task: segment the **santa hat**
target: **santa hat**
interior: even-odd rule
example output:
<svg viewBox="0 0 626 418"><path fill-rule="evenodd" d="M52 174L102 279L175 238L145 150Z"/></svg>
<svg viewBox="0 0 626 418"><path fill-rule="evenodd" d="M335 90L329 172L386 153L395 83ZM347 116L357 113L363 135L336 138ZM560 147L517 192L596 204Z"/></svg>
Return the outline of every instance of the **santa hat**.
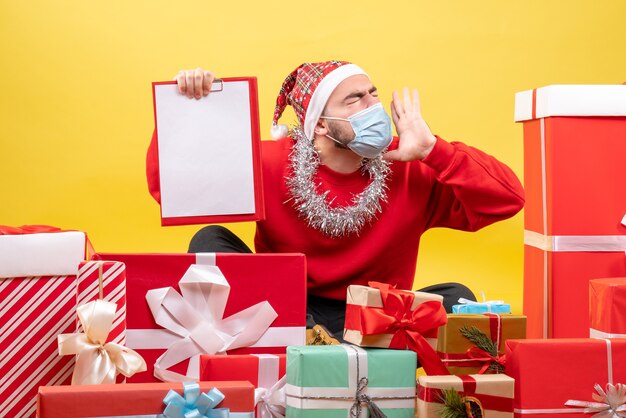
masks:
<svg viewBox="0 0 626 418"><path fill-rule="evenodd" d="M313 132L330 95L339 84L348 77L359 74L367 75L361 68L348 62L332 60L318 63L303 63L287 76L277 97L272 126L272 138L277 139L288 136L288 129L286 125L278 125L278 121L282 114L287 104L292 106L307 138L313 139Z"/></svg>

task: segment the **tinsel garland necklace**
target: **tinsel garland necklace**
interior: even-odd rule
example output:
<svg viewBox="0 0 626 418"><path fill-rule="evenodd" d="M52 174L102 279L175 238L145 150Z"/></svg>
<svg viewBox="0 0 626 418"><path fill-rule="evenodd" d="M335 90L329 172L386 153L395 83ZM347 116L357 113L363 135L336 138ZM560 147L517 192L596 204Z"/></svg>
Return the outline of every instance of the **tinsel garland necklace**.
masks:
<svg viewBox="0 0 626 418"><path fill-rule="evenodd" d="M327 200L328 190L321 193L317 191L314 179L320 163L320 159L312 141L307 138L300 127L295 127L292 132L295 143L290 158L292 171L291 177L287 178L287 185L291 193L294 207L302 218L306 220L309 226L332 238L336 238L359 232L382 211L381 203L387 203L387 180L390 170L388 162L384 161L380 157L373 159L364 159L362 167L363 172L369 174L371 182L362 192L354 196L350 206L331 208Z"/></svg>

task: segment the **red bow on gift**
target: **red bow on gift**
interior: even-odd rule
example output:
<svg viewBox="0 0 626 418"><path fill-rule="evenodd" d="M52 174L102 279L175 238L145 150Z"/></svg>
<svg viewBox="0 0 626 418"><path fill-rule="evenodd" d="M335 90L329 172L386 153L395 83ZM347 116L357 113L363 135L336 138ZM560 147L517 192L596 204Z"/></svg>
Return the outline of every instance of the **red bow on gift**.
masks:
<svg viewBox="0 0 626 418"><path fill-rule="evenodd" d="M394 333L389 348L402 349L408 348L417 353L422 366L428 374L441 375L446 375L450 374L424 336L437 330L441 326L447 323L447 315L440 301L429 301L421 303L413 310L411 309L415 298L414 293L395 289L388 284L376 282L368 282L369 286L380 291L383 307L382 309L367 309L362 311L363 319L363 335L369 335L385 333Z"/></svg>
<svg viewBox="0 0 626 418"><path fill-rule="evenodd" d="M494 356L482 349L478 347L470 347L466 352L469 359L477 361L482 363L482 367L478 372L478 374L484 374L490 366L494 363L500 364L504 370L506 362L506 354Z"/></svg>

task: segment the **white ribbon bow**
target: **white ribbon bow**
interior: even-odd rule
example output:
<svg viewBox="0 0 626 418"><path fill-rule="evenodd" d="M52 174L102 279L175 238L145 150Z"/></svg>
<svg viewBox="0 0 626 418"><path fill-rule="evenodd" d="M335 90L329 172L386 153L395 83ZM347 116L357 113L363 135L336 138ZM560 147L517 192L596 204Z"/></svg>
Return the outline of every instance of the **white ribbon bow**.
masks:
<svg viewBox="0 0 626 418"><path fill-rule="evenodd" d="M100 300L96 300L76 308L79 320L85 333L58 334L59 355L65 355L76 354L76 362L72 378L72 385L114 383L118 372L129 378L136 373L147 369L146 364L142 357L135 351L115 343L105 343L111 329L117 307L115 303Z"/></svg>
<svg viewBox="0 0 626 418"><path fill-rule="evenodd" d="M257 407L257 417L262 418L285 418L286 410L286 396L285 392L286 376L284 376L279 380L269 389L261 387L255 389L255 404Z"/></svg>
<svg viewBox="0 0 626 418"><path fill-rule="evenodd" d="M490 305L503 304L506 303L502 300L495 300L479 302L477 301L472 301L465 298L459 298L457 302L461 304L474 305Z"/></svg>
<svg viewBox="0 0 626 418"><path fill-rule="evenodd" d="M594 387L597 393L593 393L592 397L595 402L575 400L568 400L564 405L569 406L581 407L584 413L595 413L591 418L621 418L626 417L626 385L619 383L615 385L608 383L605 392L599 384L595 384Z"/></svg>
<svg viewBox="0 0 626 418"><path fill-rule="evenodd" d="M222 353L229 349L249 346L255 343L266 331L278 315L266 300L224 319L223 316L230 290L230 286L218 266L192 264L178 283L182 294L177 293L172 287L155 289L147 291L146 298L156 323L176 335L178 339L168 347L165 353L158 358L154 367L154 376L164 381L185 381L196 378L199 374L198 359L200 354L211 354ZM186 376L165 369L191 358Z"/></svg>

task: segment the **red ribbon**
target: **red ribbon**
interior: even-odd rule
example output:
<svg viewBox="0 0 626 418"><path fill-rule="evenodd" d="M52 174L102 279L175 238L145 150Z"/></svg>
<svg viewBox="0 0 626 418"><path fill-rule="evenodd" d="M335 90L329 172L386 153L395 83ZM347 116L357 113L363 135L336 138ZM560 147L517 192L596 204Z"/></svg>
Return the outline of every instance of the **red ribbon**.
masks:
<svg viewBox="0 0 626 418"><path fill-rule="evenodd" d="M447 323L447 315L440 301L429 301L419 304L416 309L411 310L415 296L413 292L397 290L388 284L376 282L369 282L369 286L379 290L382 298L383 308L368 308L360 310L360 317L361 331L363 335L370 335L386 333L394 333L389 348L400 349L408 348L417 353L421 364L427 374L440 375L446 375L450 374L424 336L429 334L435 336L439 327ZM350 323L348 319L346 326Z"/></svg>
<svg viewBox="0 0 626 418"><path fill-rule="evenodd" d="M462 396L473 396L479 400L485 410L508 412L513 412L513 399L504 397L482 394L475 394L477 384L475 379L468 375L456 376L462 379L463 385L463 391L458 392ZM427 402L432 402L442 404L444 403L444 397L442 389L424 387L420 385L418 388L418 399Z"/></svg>
<svg viewBox="0 0 626 418"><path fill-rule="evenodd" d="M490 330L490 337L496 345L497 350L500 350L500 346L502 339L502 326L501 317L499 314L487 313L483 314L489 318Z"/></svg>
<svg viewBox="0 0 626 418"><path fill-rule="evenodd" d="M0 235L17 235L30 234L41 233L64 232L59 228L55 227L46 225L25 225L18 227L13 227L4 225L0 225Z"/></svg>
<svg viewBox="0 0 626 418"><path fill-rule="evenodd" d="M478 374L484 374L490 366L494 363L500 364L503 368L506 363L506 354L493 356L489 353L477 347L473 347L468 349L466 353L469 358L482 364L481 368L478 372Z"/></svg>

